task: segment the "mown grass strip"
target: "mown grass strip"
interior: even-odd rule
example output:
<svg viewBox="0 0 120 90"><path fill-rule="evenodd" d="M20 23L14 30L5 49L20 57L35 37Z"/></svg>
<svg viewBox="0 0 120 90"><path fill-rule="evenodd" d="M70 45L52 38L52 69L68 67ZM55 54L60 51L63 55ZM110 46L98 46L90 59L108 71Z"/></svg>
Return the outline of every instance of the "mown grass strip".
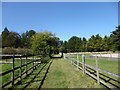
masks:
<svg viewBox="0 0 120 90"><path fill-rule="evenodd" d="M97 84L95 80L94 80L88 76L82 73L83 72L79 70L75 67L71 66L71 64L67 61L63 59L54 59L50 69L42 87L43 88L104 88L104 86L100 85Z"/></svg>

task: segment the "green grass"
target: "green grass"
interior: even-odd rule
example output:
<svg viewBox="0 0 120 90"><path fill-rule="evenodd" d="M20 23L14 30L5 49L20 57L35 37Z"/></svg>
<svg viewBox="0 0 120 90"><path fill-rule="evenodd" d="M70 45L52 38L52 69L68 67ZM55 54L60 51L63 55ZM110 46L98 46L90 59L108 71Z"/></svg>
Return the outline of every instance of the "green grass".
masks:
<svg viewBox="0 0 120 90"><path fill-rule="evenodd" d="M73 66L67 61L63 59L55 59L52 64L48 74L46 78L42 87L43 88L103 88L103 86L97 84L95 80L94 80L88 76L82 73L83 72L77 69L77 68Z"/></svg>
<svg viewBox="0 0 120 90"><path fill-rule="evenodd" d="M0 65L2 68L2 69L0 73L2 73L12 69L12 63L0 63ZM8 83L7 82L12 80L12 72L7 74L3 76L2 77L2 84ZM15 66L13 67L17 67L20 66L20 59L15 59L14 63L15 61ZM15 70L15 74L14 72L15 76L16 77L20 75L20 69ZM33 66L33 63L32 63L28 65L28 69ZM25 59L22 60L22 65L25 64ZM22 67L22 71L25 72L25 67L26 66ZM8 59L7 62L12 62L12 59ZM32 61L32 59L30 59L26 61L28 62L28 63ZM2 61L7 61L5 60L4 60ZM36 63L35 62L35 64L36 64Z"/></svg>
<svg viewBox="0 0 120 90"><path fill-rule="evenodd" d="M101 60L102 59L98 60L99 65L98 63L99 68L107 71L110 72L117 74L119 74L118 71L118 63L120 63L120 61L115 61ZM95 60L93 59L86 58L86 64L90 64L91 65L96 66Z"/></svg>
<svg viewBox="0 0 120 90"><path fill-rule="evenodd" d="M119 71L118 66L119 68L118 64L119 66L120 61L111 61L98 59L98 64L99 62L98 66L99 68L112 73L120 75L118 71ZM96 65L96 60L94 59L89 58L85 58L85 63L91 65L95 67ZM104 73L100 71L99 72L114 79L119 81L118 78L115 77L111 75ZM117 83L112 80L109 81L119 86L120 84ZM107 80L109 80L109 78L103 77L101 74L100 77L102 77ZM79 56L79 59L82 63L82 58L83 57ZM73 56L73 58L78 58L75 56ZM91 71L91 70L90 69L90 71Z"/></svg>
<svg viewBox="0 0 120 90"><path fill-rule="evenodd" d="M120 63L120 61L112 61L106 60L98 59L98 63L100 63L98 65L100 69L107 70L105 71L111 72L115 74L118 74L119 75L118 71L118 67ZM95 59L89 58L85 58L85 63L93 66L96 66L96 62ZM79 59L82 63L82 58L83 57L79 56ZM72 57L77 59L77 56L74 56Z"/></svg>
<svg viewBox="0 0 120 90"><path fill-rule="evenodd" d="M55 59L54 58L53 63L52 63L46 78L43 84L42 88L105 88L104 86L100 85L98 85L96 81L87 75L85 74L83 74L83 72L70 64L71 63L63 59ZM40 85L40 83L46 71L48 64L37 77L33 82L31 82L29 86L26 87L28 88L38 88ZM116 66L116 64L117 63L113 61L113 62L110 61L109 63L107 60L107 64L105 60L99 60L100 62L99 64L100 68L105 70L106 68L104 67L106 66L110 68L111 66L112 65L110 64L115 65L114 69L113 67L112 70L112 71L116 72L116 70L115 69L119 66ZM24 82L25 84L21 85L18 85L14 87L16 88L22 88L26 85L27 81L28 83L34 76L34 75L38 73L43 65L43 64L37 68L30 76L23 80L22 79L23 84ZM3 68L2 70L4 71L8 70L12 68L12 64L2 64ZM86 63L91 65L95 66L95 60L91 59L87 59L86 57ZM10 79L11 81L10 75L11 77L11 73L7 75L6 74L3 78L3 81L4 83ZM17 61L16 59L15 67L16 67L20 65L20 61ZM16 76L19 75L19 70L17 71L16 69ZM79 57L79 58L81 62L81 57ZM108 69L105 71L110 70L111 70L111 69ZM58 57L58 55L57 55L54 57ZM29 67L33 65L31 63L31 65ZM24 68L23 68L24 70L26 69ZM75 55L74 57L76 58Z"/></svg>
<svg viewBox="0 0 120 90"><path fill-rule="evenodd" d="M55 54L57 55L51 55L54 57L60 57L62 55L59 54Z"/></svg>
<svg viewBox="0 0 120 90"><path fill-rule="evenodd" d="M91 55L91 53L81 53L78 55Z"/></svg>
<svg viewBox="0 0 120 90"><path fill-rule="evenodd" d="M40 66L36 68L37 69L33 71L33 73L26 78L22 80L22 85L17 85L13 87L16 88L24 88L29 82L29 85L25 88L39 88L40 84L41 81L44 75L45 70L46 72L47 67L46 67L42 70L40 74L38 74L36 78L32 81L31 81L34 77L40 70L45 64L41 64Z"/></svg>

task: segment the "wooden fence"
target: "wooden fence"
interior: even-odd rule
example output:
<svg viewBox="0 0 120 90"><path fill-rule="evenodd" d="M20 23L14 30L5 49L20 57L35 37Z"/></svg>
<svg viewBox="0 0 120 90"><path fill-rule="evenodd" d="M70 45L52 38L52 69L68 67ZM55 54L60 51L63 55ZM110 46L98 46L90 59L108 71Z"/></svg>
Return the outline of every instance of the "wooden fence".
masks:
<svg viewBox="0 0 120 90"><path fill-rule="evenodd" d="M1 77L2 77L10 73L12 74L12 76L8 77L12 79L6 83L3 83L1 87L0 85L0 88L3 88L11 84L13 84L10 86L14 86L16 82L15 81L15 80L20 79L21 82L24 74L25 76L29 75L32 71L33 73L33 70L37 69L35 68L38 67L41 63L41 55L4 55L2 56L3 58L2 62L3 61L5 60L3 59L12 59L12 69L9 70L1 73L0 76ZM15 61L18 61L19 59L19 63L20 62L18 66L16 68ZM20 71L18 76L15 75L15 71L18 70ZM31 66L28 65L32 64L31 65ZM23 70L24 67L25 70ZM24 64L23 62L24 59ZM31 62L30 60L31 58Z"/></svg>
<svg viewBox="0 0 120 90"><path fill-rule="evenodd" d="M88 59L88 56L82 55L78 55L77 54L73 56L73 54L64 54L64 59L68 60L71 64L77 67L77 68L82 70L84 75L85 74L86 74L90 76L96 80L99 85L100 83L107 87L108 88L119 88L120 90L120 82L119 79L120 81L120 76L116 74L103 70L99 68L98 63L98 57L96 56L94 57L96 64L96 66L93 66L85 63L86 59L87 57ZM79 59L79 57L81 56L82 60L82 63ZM76 55L77 59L73 57L75 57ZM110 78L110 75L113 76L111 77ZM109 80L104 79L106 78ZM114 78L111 78L113 77L116 77ZM114 79L117 78L117 79L118 80ZM110 82L111 79L112 82Z"/></svg>

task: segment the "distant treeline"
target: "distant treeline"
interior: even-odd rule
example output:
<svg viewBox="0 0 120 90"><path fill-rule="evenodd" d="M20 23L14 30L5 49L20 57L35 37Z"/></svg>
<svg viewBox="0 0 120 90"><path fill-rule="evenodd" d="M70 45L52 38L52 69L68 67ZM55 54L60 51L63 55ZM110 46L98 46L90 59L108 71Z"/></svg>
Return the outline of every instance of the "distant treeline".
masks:
<svg viewBox="0 0 120 90"><path fill-rule="evenodd" d="M55 35L50 32L46 31L37 33L36 32L35 30L29 30L24 33L20 35L19 33L11 31L10 32L6 26L1 35L2 37L2 53L5 54L48 54L53 53L53 51L56 53L60 52L58 50L59 46L58 48L59 44L59 38L55 37Z"/></svg>
<svg viewBox="0 0 120 90"><path fill-rule="evenodd" d="M102 38L99 34L95 35L93 35L87 40L85 37L81 38L74 36L71 37L68 41L64 41L64 42L60 48L60 51L65 52L92 52L107 51L111 51L115 52L116 51L120 51L120 25L119 25L116 30L112 31L110 36L105 36Z"/></svg>
<svg viewBox="0 0 120 90"><path fill-rule="evenodd" d="M9 31L6 26L1 35L2 39L2 43L3 53L8 54L6 53L11 54L15 53L22 54L28 53L37 54L47 54L63 52L88 52L109 51L120 51L120 24L117 28L116 26L116 30L112 31L110 36L101 37L99 34L95 35L92 35L88 40L84 37L82 38L76 37L78 36L73 36L67 41L62 41L52 33L47 31L43 32L36 33L36 31L34 30L29 30L24 33L20 35L19 33L10 31Z"/></svg>

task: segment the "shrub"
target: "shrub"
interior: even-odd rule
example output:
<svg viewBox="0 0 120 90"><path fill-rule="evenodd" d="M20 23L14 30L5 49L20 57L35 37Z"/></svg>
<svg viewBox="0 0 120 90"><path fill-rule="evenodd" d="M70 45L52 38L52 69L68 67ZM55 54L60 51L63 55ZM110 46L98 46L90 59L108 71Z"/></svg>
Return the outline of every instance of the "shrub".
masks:
<svg viewBox="0 0 120 90"><path fill-rule="evenodd" d="M2 49L2 53L5 54L21 54L23 55L28 54L26 55L32 54L32 53L31 49L21 48L14 48L10 47L6 47Z"/></svg>
<svg viewBox="0 0 120 90"><path fill-rule="evenodd" d="M16 54L28 54L26 55L32 54L32 53L31 49L21 48L17 48L16 50Z"/></svg>
<svg viewBox="0 0 120 90"><path fill-rule="evenodd" d="M2 53L5 54L15 54L16 52L17 51L13 48L10 47L6 47L2 49Z"/></svg>
<svg viewBox="0 0 120 90"><path fill-rule="evenodd" d="M50 61L50 57L45 57L41 59L41 63L48 63Z"/></svg>

